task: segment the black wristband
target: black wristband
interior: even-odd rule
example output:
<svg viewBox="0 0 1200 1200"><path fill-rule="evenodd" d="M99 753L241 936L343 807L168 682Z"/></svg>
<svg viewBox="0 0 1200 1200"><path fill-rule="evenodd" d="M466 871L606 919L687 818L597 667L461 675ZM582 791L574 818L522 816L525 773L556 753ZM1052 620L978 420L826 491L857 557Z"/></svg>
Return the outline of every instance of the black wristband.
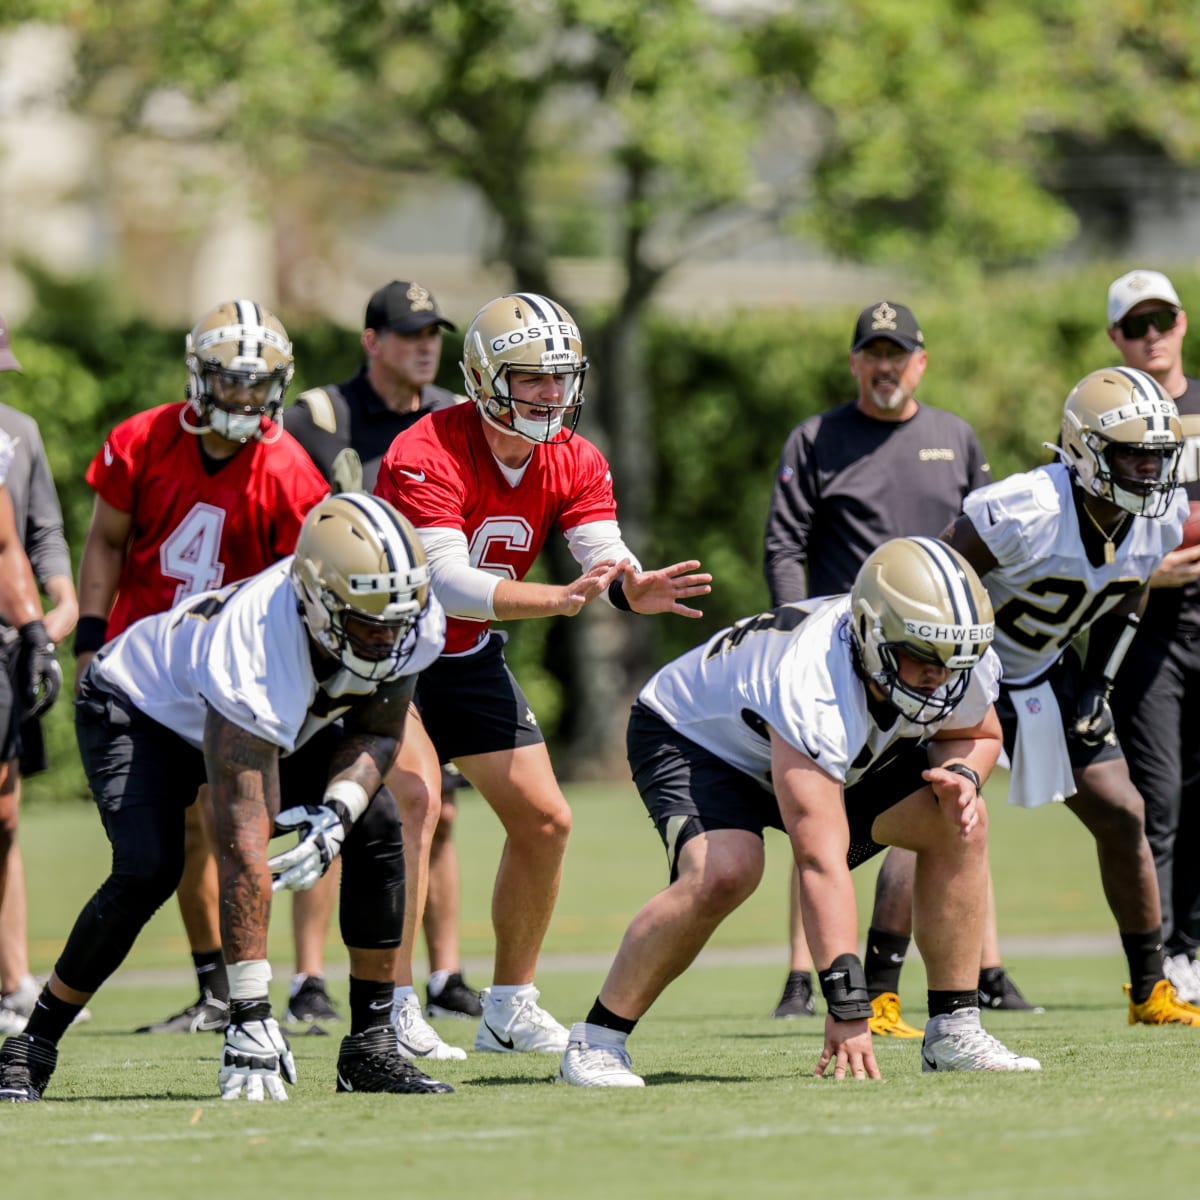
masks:
<svg viewBox="0 0 1200 1200"><path fill-rule="evenodd" d="M844 954L835 958L829 969L818 973L821 988L829 1013L835 1021L844 1022L868 1019L873 1015L862 961L854 954Z"/></svg>
<svg viewBox="0 0 1200 1200"><path fill-rule="evenodd" d="M977 772L965 763L950 763L942 766L942 769L959 775L971 781L977 793L981 791L981 780Z"/></svg>
<svg viewBox="0 0 1200 1200"><path fill-rule="evenodd" d="M629 601L623 590L623 574L613 580L608 589L608 597L614 608L627 612L632 611Z"/></svg>
<svg viewBox="0 0 1200 1200"><path fill-rule="evenodd" d="M87 615L79 617L76 627L72 653L77 657L82 654L96 651L103 647L107 639L107 619L99 616Z"/></svg>

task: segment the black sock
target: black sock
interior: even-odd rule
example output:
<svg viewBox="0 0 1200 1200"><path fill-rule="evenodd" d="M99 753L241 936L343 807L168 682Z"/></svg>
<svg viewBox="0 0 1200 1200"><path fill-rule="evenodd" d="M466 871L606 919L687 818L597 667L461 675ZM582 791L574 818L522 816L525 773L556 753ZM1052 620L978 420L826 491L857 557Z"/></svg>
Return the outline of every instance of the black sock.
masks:
<svg viewBox="0 0 1200 1200"><path fill-rule="evenodd" d="M626 1034L631 1034L637 1023L637 1019L630 1020L616 1015L606 1008L597 998L586 1018L586 1023L595 1025Z"/></svg>
<svg viewBox="0 0 1200 1200"><path fill-rule="evenodd" d="M222 951L219 947L215 950L201 953L192 952L192 956L201 996L208 992L215 999L228 1003L229 999L229 985Z"/></svg>
<svg viewBox="0 0 1200 1200"><path fill-rule="evenodd" d="M351 975L349 981L349 996L351 1027L350 1032L352 1036L373 1028L389 1025L394 985L390 980L380 982L360 979Z"/></svg>
<svg viewBox="0 0 1200 1200"><path fill-rule="evenodd" d="M53 995L47 983L42 990L25 1029L25 1033L43 1038L57 1044L83 1007L59 999Z"/></svg>
<svg viewBox="0 0 1200 1200"><path fill-rule="evenodd" d="M901 969L911 940L910 936L897 934L871 927L868 931L864 965L869 997L873 999L886 992L898 993Z"/></svg>
<svg viewBox="0 0 1200 1200"><path fill-rule="evenodd" d="M1146 932L1120 935L1130 972L1132 1001L1139 1004L1147 1000L1158 981L1164 978L1162 932L1161 926Z"/></svg>
<svg viewBox="0 0 1200 1200"><path fill-rule="evenodd" d="M930 1018L945 1014L949 1014L965 1008L979 1008L979 1002L978 989L968 991L937 991L931 990L927 992L928 1011Z"/></svg>

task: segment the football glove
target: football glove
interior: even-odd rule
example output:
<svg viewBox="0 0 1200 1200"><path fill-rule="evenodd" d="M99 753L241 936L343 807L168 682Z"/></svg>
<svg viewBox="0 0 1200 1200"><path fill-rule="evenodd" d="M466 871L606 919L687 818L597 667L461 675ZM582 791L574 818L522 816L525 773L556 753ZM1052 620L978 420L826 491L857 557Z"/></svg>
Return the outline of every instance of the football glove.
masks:
<svg viewBox="0 0 1200 1200"><path fill-rule="evenodd" d="M324 804L293 807L280 813L275 822L277 832L299 831L301 839L296 846L271 858L268 864L274 877L272 889L308 890L322 877L342 848L350 823L335 807Z"/></svg>
<svg viewBox="0 0 1200 1200"><path fill-rule="evenodd" d="M225 1100L238 1100L244 1090L246 1101L261 1102L265 1095L274 1100L283 1101L289 1099L282 1083L295 1084L297 1078L294 1059L288 1040L273 1017L231 1023L227 1028L218 1078L221 1098Z"/></svg>
<svg viewBox="0 0 1200 1200"><path fill-rule="evenodd" d="M25 717L36 717L48 710L58 697L62 682L62 673L55 654L55 645L50 639L42 620L33 620L19 629L20 645L16 669L16 680Z"/></svg>
<svg viewBox="0 0 1200 1200"><path fill-rule="evenodd" d="M1095 747L1115 740L1114 719L1107 700L1111 689L1106 683L1098 683L1085 688L1078 697L1075 717L1072 727L1073 736L1086 746Z"/></svg>

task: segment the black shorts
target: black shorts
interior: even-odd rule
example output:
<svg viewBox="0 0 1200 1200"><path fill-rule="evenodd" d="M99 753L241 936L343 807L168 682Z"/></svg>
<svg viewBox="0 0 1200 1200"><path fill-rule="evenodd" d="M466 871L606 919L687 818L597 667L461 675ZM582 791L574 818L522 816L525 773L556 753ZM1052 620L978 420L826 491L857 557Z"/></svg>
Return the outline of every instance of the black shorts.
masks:
<svg viewBox="0 0 1200 1200"><path fill-rule="evenodd" d="M472 755L511 750L518 747L542 743L544 739L529 702L508 667L503 652L504 636L493 631L482 649L464 657L442 657L419 674L415 698L423 722L442 763Z"/></svg>
<svg viewBox="0 0 1200 1200"><path fill-rule="evenodd" d="M634 704L627 729L627 750L633 777L646 808L666 846L671 879L676 877L679 850L695 835L718 829L741 829L761 836L764 828L784 829L776 798L749 776L688 739L643 705ZM847 861L851 870L886 848L872 840L871 831L875 817L927 785L921 774L930 765L925 747L915 744L906 746L896 758L844 789L844 801L850 833Z"/></svg>
<svg viewBox="0 0 1200 1200"><path fill-rule="evenodd" d="M1097 746L1089 746L1066 732L1074 715L1083 675L1083 668L1077 653L1069 648L1044 677L1049 683L1059 706L1071 768L1082 769L1092 764L1124 758L1124 752L1114 734L1111 739ZM1011 760L1017 733L1017 716L1010 695L1010 689L1002 684L995 708L1002 726L1005 750Z"/></svg>

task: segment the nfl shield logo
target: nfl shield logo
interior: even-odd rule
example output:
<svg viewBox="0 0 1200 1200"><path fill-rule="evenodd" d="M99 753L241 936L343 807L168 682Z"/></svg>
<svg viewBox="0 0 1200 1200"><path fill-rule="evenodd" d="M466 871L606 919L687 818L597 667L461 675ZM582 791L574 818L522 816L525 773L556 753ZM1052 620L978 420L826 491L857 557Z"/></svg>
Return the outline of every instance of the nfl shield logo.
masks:
<svg viewBox="0 0 1200 1200"><path fill-rule="evenodd" d="M1028 710L1033 716L1038 714L1042 711L1042 706L1039 698L1035 697L1028 697L1025 702Z"/></svg>

